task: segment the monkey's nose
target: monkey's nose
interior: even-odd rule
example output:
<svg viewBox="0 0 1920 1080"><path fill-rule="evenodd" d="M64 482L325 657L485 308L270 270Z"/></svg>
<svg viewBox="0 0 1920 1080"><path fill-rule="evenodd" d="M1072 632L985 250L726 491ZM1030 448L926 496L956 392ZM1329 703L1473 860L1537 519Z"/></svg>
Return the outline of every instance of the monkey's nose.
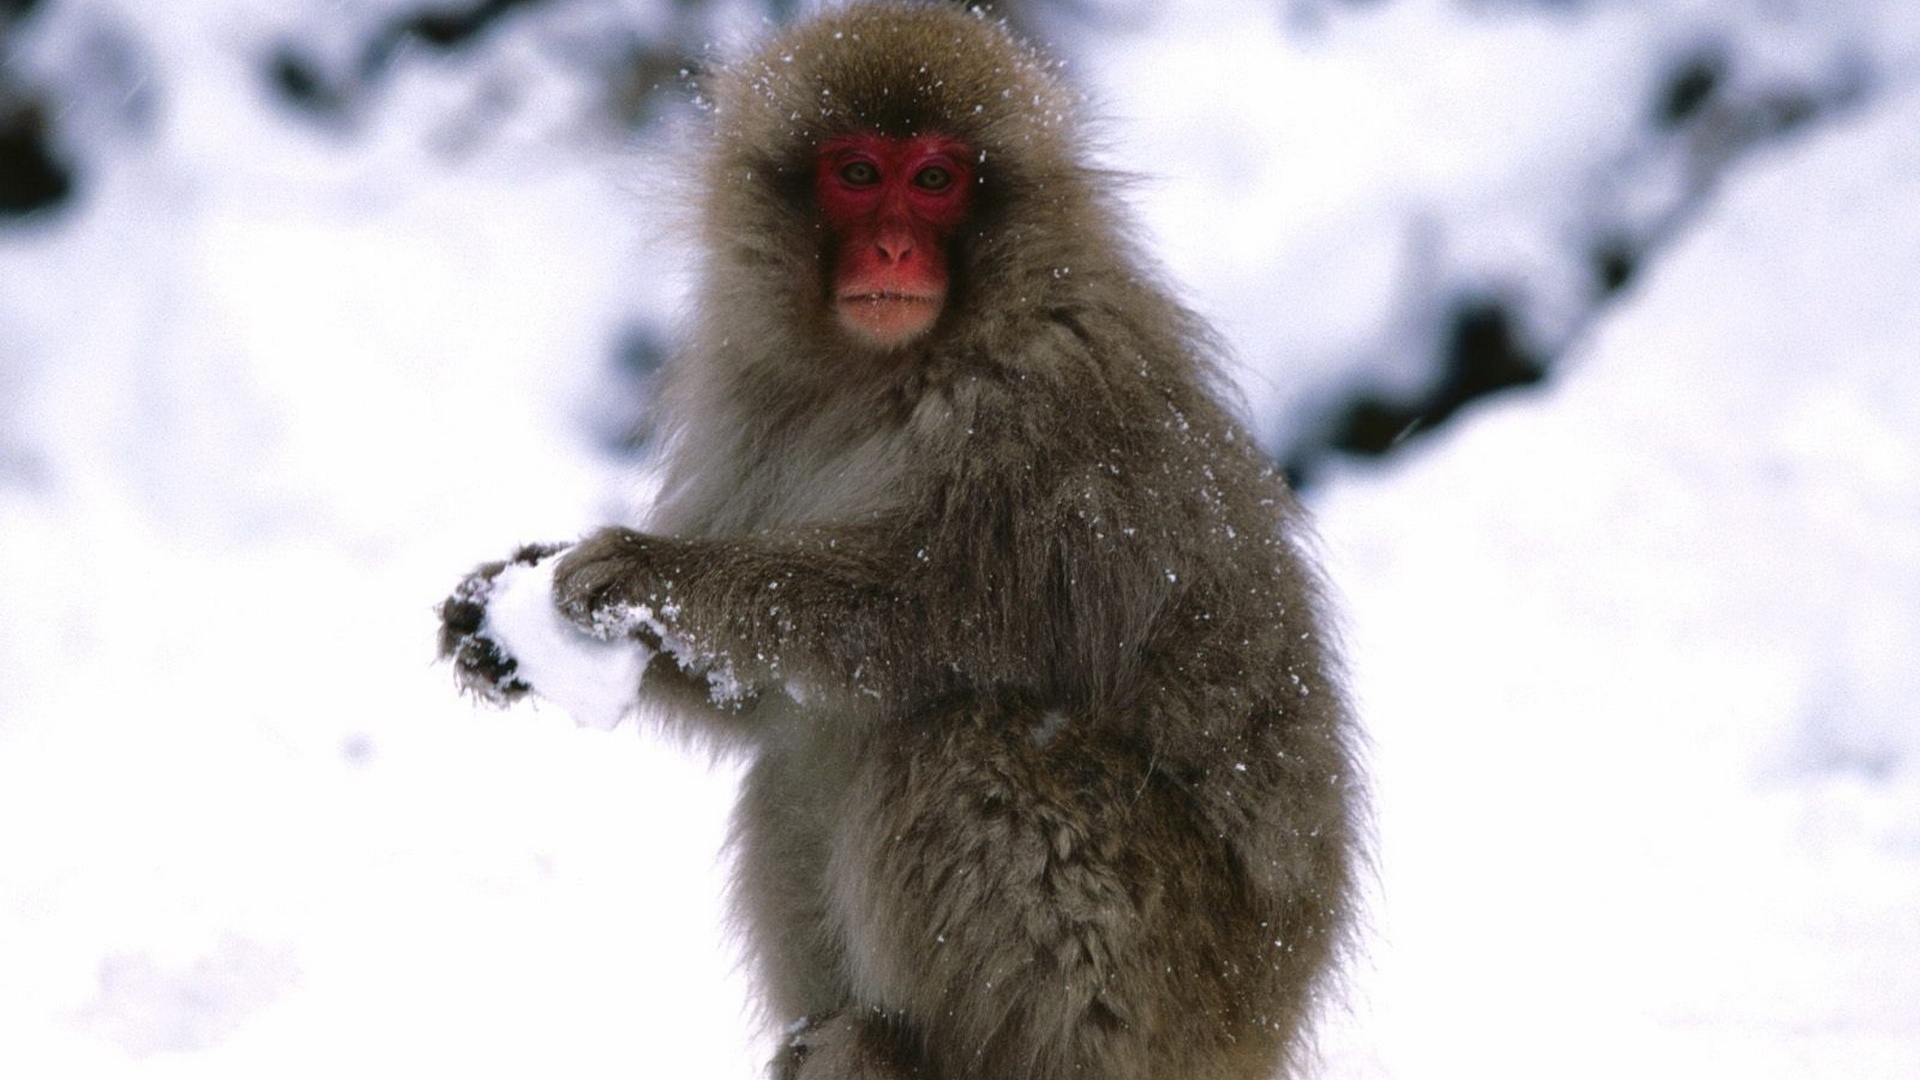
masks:
<svg viewBox="0 0 1920 1080"><path fill-rule="evenodd" d="M909 258L914 251L914 244L910 235L903 233L884 235L876 239L876 247L885 262L889 264L897 264Z"/></svg>

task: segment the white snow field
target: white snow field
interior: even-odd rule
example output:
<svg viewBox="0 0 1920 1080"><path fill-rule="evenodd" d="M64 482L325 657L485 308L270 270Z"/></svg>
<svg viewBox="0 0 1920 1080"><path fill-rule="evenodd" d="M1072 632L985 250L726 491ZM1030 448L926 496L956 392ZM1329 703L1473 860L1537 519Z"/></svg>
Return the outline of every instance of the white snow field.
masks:
<svg viewBox="0 0 1920 1080"><path fill-rule="evenodd" d="M497 45L532 86L507 131L458 146L419 133L471 90L453 64L413 64L353 134L296 125L262 96L249 63L288 10L311 20L371 5L221 0L165 5L67 1L69 37L106 23L133 28L154 76L159 114L144 137L103 126L80 203L50 219L0 225L0 1077L508 1076L750 1078L770 1051L725 926L723 843L734 777L637 721L596 732L535 701L501 712L459 697L433 655L435 605L473 564L630 514L639 480L602 448L611 346L637 317L663 318L680 295L652 156L589 134L535 46ZM1354 684L1370 739L1378 866L1366 940L1322 1041L1327 1077L1920 1077L1920 273L1920 91L1888 81L1857 110L1750 157L1593 326L1543 389L1486 402L1381 466L1343 466L1313 493L1323 545L1345 604ZM1651 40L1603 28L1705 19L1712 5L1596 3L1524 18L1430 0L1397 0L1303 44L1197 7L1073 51L1116 115L1111 143L1143 173L1142 216L1173 267L1250 361L1241 380L1263 418L1288 408L1289 349L1330 356L1378 334L1391 215L1437 191L1486 208L1487 236L1524 247L1552 232L1530 213L1586 140L1614 138L1611 119L1554 114L1540 95L1603 95L1607 65ZM1289 105L1305 86L1228 78L1257 61L1206 45L1260 40L1339 79L1340 94ZM1888 56L1920 54L1912 7L1831 4L1833 24L1872 25ZM1447 126L1419 112L1439 88L1478 100ZM1541 39L1586 35L1601 43L1556 67ZM1310 146L1337 154L1338 116L1370 137L1322 169ZM1463 75L1527 57L1523 79Z"/></svg>
<svg viewBox="0 0 1920 1080"><path fill-rule="evenodd" d="M1340 482L1319 505L1322 534L1349 602L1355 680L1374 745L1381 904L1352 1037L1357 1062L1330 1075L1443 1076L1920 1077L1920 494L1920 94L1909 92L1873 113L1758 160L1575 357L1545 395L1497 402L1393 469Z"/></svg>

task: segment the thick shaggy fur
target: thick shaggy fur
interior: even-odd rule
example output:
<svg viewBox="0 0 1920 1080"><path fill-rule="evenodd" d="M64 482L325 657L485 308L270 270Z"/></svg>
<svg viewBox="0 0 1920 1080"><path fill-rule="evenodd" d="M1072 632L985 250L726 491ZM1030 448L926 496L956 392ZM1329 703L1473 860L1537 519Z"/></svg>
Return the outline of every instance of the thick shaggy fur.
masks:
<svg viewBox="0 0 1920 1080"><path fill-rule="evenodd" d="M1255 1080L1294 1065L1347 925L1357 839L1350 721L1293 498L1217 397L1208 334L1159 287L1121 228L1108 177L1084 165L1069 95L1049 65L997 23L942 6L889 2L849 7L783 33L707 86L714 130L701 223L706 255L696 319L666 395L669 481L649 533L609 528L571 549L555 576L562 609L588 627L643 606L679 663L657 660L648 685L701 702L703 678L746 689L703 721L754 755L737 821L740 903L773 1019L798 1031L774 1067L782 1080ZM949 134L979 152L976 210L954 244L952 297L933 333L893 352L857 347L832 322L829 244L809 189L816 146L847 131ZM477 680L490 663L450 618L446 647Z"/></svg>

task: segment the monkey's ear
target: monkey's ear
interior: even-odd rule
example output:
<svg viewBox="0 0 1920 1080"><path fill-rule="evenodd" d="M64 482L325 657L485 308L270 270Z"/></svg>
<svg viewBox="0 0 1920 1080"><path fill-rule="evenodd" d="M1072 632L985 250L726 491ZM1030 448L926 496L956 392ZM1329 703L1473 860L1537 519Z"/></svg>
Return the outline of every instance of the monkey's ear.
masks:
<svg viewBox="0 0 1920 1080"><path fill-rule="evenodd" d="M823 221L817 210L815 195L815 178L813 170L793 162L769 162L766 166L766 174L769 178L769 185L781 202L811 223L818 225Z"/></svg>

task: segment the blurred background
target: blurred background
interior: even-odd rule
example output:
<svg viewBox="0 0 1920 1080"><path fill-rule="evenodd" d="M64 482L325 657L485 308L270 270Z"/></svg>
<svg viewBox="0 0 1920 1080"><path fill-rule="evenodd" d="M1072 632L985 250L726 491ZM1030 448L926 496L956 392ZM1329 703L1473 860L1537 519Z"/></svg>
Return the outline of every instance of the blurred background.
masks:
<svg viewBox="0 0 1920 1080"><path fill-rule="evenodd" d="M1187 299L1229 339L1244 416L1309 501L1344 609L1351 670L1368 735L1377 841L1364 949L1329 1007L1319 1058L1326 1077L1920 1077L1920 4L1891 0L1014 0L994 9L1055 50L1092 101L1104 163L1130 174L1141 231ZM769 1052L724 923L724 826L737 766L691 758L650 731L582 732L552 708L476 709L432 661L435 603L473 562L633 515L645 499L649 395L687 284L677 223L694 76L733 46L812 5L781 0L0 0L0 1076L387 1074L754 1077Z"/></svg>

